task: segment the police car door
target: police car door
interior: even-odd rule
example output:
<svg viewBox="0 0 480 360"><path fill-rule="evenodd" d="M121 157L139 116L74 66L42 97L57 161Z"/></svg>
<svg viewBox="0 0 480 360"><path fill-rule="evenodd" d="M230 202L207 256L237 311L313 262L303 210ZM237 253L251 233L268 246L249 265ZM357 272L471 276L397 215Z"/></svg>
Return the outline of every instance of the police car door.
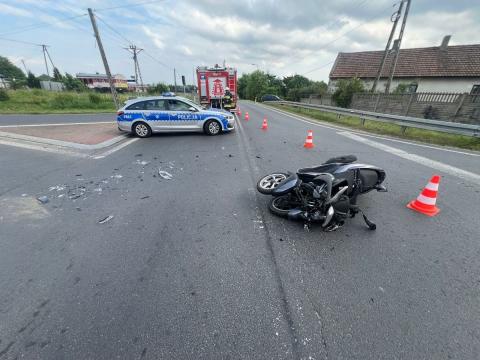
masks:
<svg viewBox="0 0 480 360"><path fill-rule="evenodd" d="M179 100L175 99L168 99L169 117L170 128L173 130L183 130L194 129L198 128L197 122L200 118L196 112L190 111L191 105Z"/></svg>
<svg viewBox="0 0 480 360"><path fill-rule="evenodd" d="M145 105L144 106L144 116L149 124L153 131L159 131L165 129L166 126L168 126L169 117L165 100L159 99L150 100L144 101Z"/></svg>

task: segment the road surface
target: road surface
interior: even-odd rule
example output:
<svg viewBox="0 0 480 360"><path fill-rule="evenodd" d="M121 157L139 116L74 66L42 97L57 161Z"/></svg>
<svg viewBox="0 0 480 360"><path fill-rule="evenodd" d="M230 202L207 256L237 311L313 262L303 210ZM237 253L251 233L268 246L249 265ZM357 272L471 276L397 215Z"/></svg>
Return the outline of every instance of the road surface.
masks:
<svg viewBox="0 0 480 360"><path fill-rule="evenodd" d="M160 135L137 141L97 161L0 145L0 359L412 359L476 359L480 358L480 233L478 225L480 206L479 155L427 147L307 123L253 103L241 102L242 111L250 113L250 121L241 120L236 132L211 138L200 134ZM323 233L317 226L306 232L301 224L274 217L267 211L268 197L256 193L255 182L263 174L318 164L332 156L355 153L360 161L386 168L388 193L370 193L360 200L361 206L378 227L373 233L356 217L335 233ZM435 173L442 176L437 205L442 209L439 215L431 219L405 208ZM313 129L315 148L307 151L302 146L308 129ZM51 201L41 206L35 198L46 194ZM259 130L264 116L270 125L268 131Z"/></svg>

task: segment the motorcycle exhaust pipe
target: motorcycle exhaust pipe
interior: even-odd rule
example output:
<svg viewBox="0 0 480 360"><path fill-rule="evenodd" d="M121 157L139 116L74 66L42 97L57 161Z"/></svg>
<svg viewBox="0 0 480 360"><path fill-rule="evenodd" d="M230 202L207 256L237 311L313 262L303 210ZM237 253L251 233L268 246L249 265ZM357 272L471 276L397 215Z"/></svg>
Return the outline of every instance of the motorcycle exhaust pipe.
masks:
<svg viewBox="0 0 480 360"><path fill-rule="evenodd" d="M305 220L304 218L303 211L300 209L293 209L288 212L288 219L291 220L301 220L299 219Z"/></svg>
<svg viewBox="0 0 480 360"><path fill-rule="evenodd" d="M327 212L327 214L324 221L321 226L324 228L329 224L333 217L335 212L333 206L330 206Z"/></svg>

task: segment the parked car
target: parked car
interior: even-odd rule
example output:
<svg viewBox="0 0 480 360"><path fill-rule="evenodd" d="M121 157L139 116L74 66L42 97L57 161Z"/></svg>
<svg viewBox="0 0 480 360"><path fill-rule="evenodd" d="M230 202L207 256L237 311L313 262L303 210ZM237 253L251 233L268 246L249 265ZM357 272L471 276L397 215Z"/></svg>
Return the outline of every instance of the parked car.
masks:
<svg viewBox="0 0 480 360"><path fill-rule="evenodd" d="M264 95L263 95L261 99L262 103L264 101L281 101L282 99L276 95L268 94Z"/></svg>
<svg viewBox="0 0 480 360"><path fill-rule="evenodd" d="M229 132L235 129L235 120L233 115L226 111L219 109L204 109L199 105L185 98L176 96L156 96L139 98L127 101L123 107L117 111L117 122L119 130L130 132L142 138L149 137L152 133L161 132L178 132L191 131L204 132L209 135L216 135L222 132Z"/></svg>

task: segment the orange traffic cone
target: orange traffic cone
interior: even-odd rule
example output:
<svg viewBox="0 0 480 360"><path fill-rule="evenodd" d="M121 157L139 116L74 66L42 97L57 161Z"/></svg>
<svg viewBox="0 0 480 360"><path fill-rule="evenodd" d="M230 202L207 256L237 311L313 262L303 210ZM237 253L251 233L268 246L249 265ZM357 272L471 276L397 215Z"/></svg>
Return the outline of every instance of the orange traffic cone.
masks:
<svg viewBox="0 0 480 360"><path fill-rule="evenodd" d="M266 130L268 129L268 125L266 117L263 119L262 129L261 127L262 130Z"/></svg>
<svg viewBox="0 0 480 360"><path fill-rule="evenodd" d="M249 114L247 111L245 114L245 120L248 121L249 119Z"/></svg>
<svg viewBox="0 0 480 360"><path fill-rule="evenodd" d="M434 175L430 181L418 197L407 205L408 208L415 210L428 216L434 216L440 212L440 209L436 207L436 200L440 179L440 175Z"/></svg>
<svg viewBox="0 0 480 360"><path fill-rule="evenodd" d="M314 147L313 140L313 132L312 130L308 130L306 139L304 145L305 148L312 148Z"/></svg>

